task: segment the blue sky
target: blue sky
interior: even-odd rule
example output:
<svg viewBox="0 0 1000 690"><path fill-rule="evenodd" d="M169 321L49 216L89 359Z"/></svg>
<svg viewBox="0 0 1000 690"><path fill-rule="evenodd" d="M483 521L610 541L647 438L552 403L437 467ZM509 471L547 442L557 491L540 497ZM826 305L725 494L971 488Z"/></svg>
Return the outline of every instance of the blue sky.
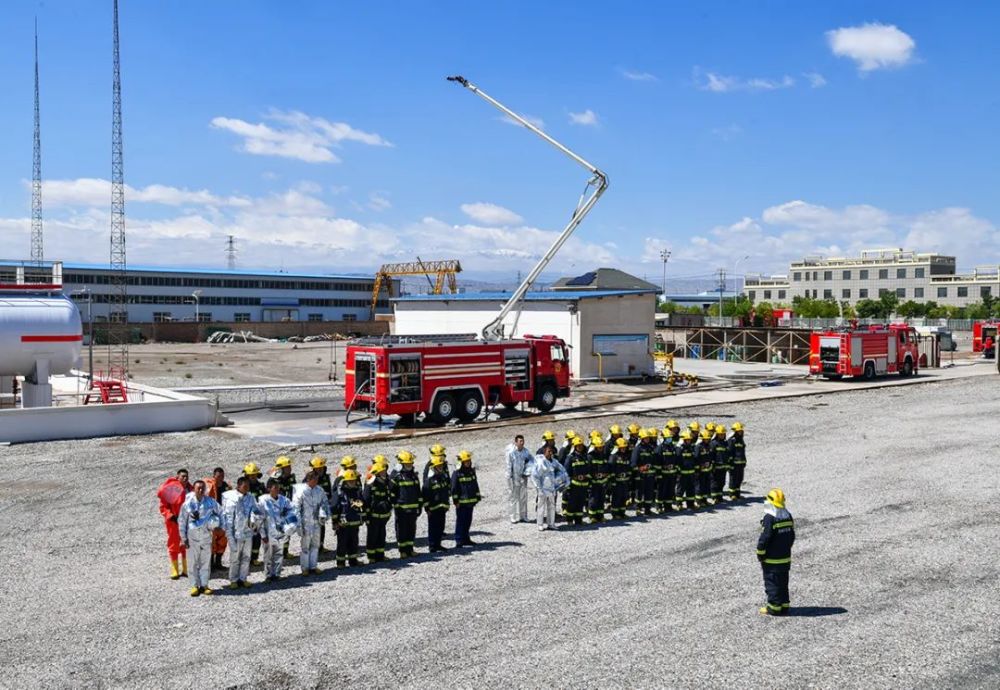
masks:
<svg viewBox="0 0 1000 690"><path fill-rule="evenodd" d="M370 269L383 261L458 257L473 277L526 272L565 222L587 178L584 171L443 77L459 72L514 109L544 122L544 128L610 174L611 188L555 262L554 275L610 264L658 279L660 248L672 249L670 275L784 271L789 260L809 253L841 255L884 245L957 254L960 268L1000 262L1000 197L996 194L1000 129L1000 59L994 40L1000 6L993 3L849 2L547 3L123 2L121 15L129 260L136 263L225 266L225 235L236 234L241 268L336 271ZM6 3L0 23L0 93L0 257L21 259L29 249L32 102L32 20L38 16L41 52L43 165L47 258L107 261L110 150L111 2Z"/></svg>

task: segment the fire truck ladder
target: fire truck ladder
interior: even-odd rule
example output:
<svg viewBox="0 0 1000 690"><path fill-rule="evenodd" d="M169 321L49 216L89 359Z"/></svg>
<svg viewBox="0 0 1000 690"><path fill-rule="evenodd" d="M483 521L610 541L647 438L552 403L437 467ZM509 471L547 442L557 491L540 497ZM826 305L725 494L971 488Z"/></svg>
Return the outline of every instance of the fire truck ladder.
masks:
<svg viewBox="0 0 1000 690"><path fill-rule="evenodd" d="M375 277L370 310L371 318L374 319L377 302L384 286L391 298L391 280L393 276L426 275L433 295L442 294L446 281L451 294L458 292L456 274L462 270L459 261L455 260L429 261L423 261L418 257L417 262L386 264L381 266ZM436 281L430 282L430 276L436 274Z"/></svg>

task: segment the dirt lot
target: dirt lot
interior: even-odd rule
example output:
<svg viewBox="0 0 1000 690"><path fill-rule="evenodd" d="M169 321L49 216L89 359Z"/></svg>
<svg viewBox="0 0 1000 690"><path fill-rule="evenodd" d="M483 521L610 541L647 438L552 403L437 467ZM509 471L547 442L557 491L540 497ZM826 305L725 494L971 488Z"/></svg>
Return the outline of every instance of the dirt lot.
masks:
<svg viewBox="0 0 1000 690"><path fill-rule="evenodd" d="M218 463L233 471L247 459L271 465L272 447L211 432L0 447L4 478L0 485L0 550L5 554L0 637L4 687L105 686L132 687L472 687L994 687L1000 670L1000 562L997 557L1000 480L994 377L792 399L713 407L712 418L748 424L748 501L712 511L540 533L531 525L510 525L505 513L501 452L512 430L479 430L448 435L449 457L462 447L474 452L485 497L473 526L481 547L430 557L424 544L426 521L420 522L417 559L337 574L325 560L321 576L302 580L293 564L281 586L262 586L258 569L250 576L256 587L245 593L189 598L186 583L168 580L163 526L153 498L156 485L181 464L200 477ZM792 576L792 617L772 620L756 614L763 595L754 549L763 493L773 484L784 488L798 529ZM368 444L331 449L332 459L349 450L366 459L393 446ZM300 475L309 455L298 452L293 460ZM535 441L543 428L526 424L523 430Z"/></svg>

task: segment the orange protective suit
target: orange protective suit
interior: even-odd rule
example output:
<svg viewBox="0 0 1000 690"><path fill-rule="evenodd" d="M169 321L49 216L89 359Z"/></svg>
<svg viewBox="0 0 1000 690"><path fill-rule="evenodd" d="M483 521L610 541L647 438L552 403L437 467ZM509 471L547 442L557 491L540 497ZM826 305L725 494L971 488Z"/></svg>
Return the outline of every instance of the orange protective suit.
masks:
<svg viewBox="0 0 1000 690"><path fill-rule="evenodd" d="M175 477L171 477L164 482L157 491L157 496L159 500L159 509L164 519L167 533L167 549L171 560L176 561L180 555L186 554L186 550L180 538L177 516L179 515L185 497L191 489L190 483L183 483Z"/></svg>
<svg viewBox="0 0 1000 690"><path fill-rule="evenodd" d="M211 550L212 555L224 554L226 550L228 542L225 531L222 527L214 529ZM229 488L228 484L223 487L217 487L214 477L204 478L206 486L206 494L215 500L221 505L222 501L221 494Z"/></svg>

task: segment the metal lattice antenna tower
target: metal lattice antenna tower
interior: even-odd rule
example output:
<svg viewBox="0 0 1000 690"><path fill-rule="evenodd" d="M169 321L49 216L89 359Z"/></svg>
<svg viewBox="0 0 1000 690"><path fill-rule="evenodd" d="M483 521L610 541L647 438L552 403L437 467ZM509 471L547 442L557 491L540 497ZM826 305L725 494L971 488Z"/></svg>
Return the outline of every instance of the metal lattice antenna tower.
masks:
<svg viewBox="0 0 1000 690"><path fill-rule="evenodd" d="M227 265L228 270L233 271L236 267L236 256L237 252L234 235L228 235L226 247Z"/></svg>
<svg viewBox="0 0 1000 690"><path fill-rule="evenodd" d="M44 262L42 208L40 119L38 43L37 22L37 17L35 23L34 46L34 127L33 158L31 236L31 261L38 263Z"/></svg>
<svg viewBox="0 0 1000 690"><path fill-rule="evenodd" d="M118 17L118 0L114 0L113 21L113 112L112 135L110 271L108 354L108 367L120 369L123 374L127 373L128 357L128 310L123 158L122 113Z"/></svg>

